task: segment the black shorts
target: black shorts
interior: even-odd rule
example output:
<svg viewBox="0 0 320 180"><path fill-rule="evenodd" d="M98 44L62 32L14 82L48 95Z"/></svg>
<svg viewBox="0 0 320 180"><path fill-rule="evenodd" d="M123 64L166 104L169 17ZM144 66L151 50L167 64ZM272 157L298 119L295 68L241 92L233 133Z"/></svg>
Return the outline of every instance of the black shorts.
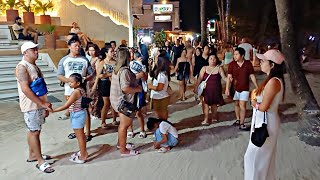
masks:
<svg viewBox="0 0 320 180"><path fill-rule="evenodd" d="M27 40L33 40L33 36L32 38L31 34L28 34L26 37L23 33L19 33L18 39Z"/></svg>
<svg viewBox="0 0 320 180"><path fill-rule="evenodd" d="M106 79L108 80L100 80L99 83L98 87L99 95L103 97L110 97L110 90L111 84L110 80Z"/></svg>

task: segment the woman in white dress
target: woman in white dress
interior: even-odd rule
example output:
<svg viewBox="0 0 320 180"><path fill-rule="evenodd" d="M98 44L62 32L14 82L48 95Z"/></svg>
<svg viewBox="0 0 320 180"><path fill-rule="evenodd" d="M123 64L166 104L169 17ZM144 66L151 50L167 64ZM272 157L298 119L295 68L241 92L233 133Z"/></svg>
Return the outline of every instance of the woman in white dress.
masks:
<svg viewBox="0 0 320 180"><path fill-rule="evenodd" d="M277 50L272 49L263 54L257 54L257 58L261 59L261 70L267 74L267 78L262 84L256 91L256 97L251 96L253 100L251 100L254 111L252 119L250 138L249 144L246 152L244 158L244 180L276 180L275 171L275 163L276 149L278 136L280 129L280 119L279 115L278 110L279 105L283 99L284 95L284 89L283 66L284 56ZM262 112L266 112L267 116L267 128L269 135L263 145L260 147L255 146L251 141L251 135L254 130L254 126L255 114L256 109Z"/></svg>

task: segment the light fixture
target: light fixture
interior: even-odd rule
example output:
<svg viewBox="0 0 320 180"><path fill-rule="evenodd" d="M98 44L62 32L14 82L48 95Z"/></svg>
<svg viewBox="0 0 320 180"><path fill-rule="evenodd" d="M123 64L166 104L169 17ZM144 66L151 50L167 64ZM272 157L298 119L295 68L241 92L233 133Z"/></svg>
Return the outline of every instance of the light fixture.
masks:
<svg viewBox="0 0 320 180"><path fill-rule="evenodd" d="M167 2L168 1L164 0L162 2L162 4L166 4Z"/></svg>

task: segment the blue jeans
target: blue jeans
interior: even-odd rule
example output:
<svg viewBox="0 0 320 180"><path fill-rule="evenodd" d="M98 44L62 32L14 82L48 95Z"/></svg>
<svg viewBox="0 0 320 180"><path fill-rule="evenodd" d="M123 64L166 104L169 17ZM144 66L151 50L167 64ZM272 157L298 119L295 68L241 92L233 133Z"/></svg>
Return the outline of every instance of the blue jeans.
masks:
<svg viewBox="0 0 320 180"><path fill-rule="evenodd" d="M177 138L175 138L172 134L168 133L167 136L167 140L168 138L167 142L164 143L159 146L164 147L170 147L168 146L172 147L176 146L178 142ZM162 132L161 134L159 127L155 132L154 134L155 138L156 143L157 142L160 142L162 139Z"/></svg>

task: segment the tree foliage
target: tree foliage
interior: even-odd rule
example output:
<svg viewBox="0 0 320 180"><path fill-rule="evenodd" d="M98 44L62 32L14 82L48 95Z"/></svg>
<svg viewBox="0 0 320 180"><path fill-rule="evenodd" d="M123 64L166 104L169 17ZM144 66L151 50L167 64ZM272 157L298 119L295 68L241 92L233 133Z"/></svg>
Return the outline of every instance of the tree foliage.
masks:
<svg viewBox="0 0 320 180"><path fill-rule="evenodd" d="M35 12L38 13L42 13L44 16L46 12L51 11L54 9L54 4L52 0L48 0L47 2L43 2L39 0L35 0Z"/></svg>
<svg viewBox="0 0 320 180"><path fill-rule="evenodd" d="M167 36L166 38L166 34L163 29L159 32L156 32L153 38L154 41L157 47L163 47L165 43Z"/></svg>

